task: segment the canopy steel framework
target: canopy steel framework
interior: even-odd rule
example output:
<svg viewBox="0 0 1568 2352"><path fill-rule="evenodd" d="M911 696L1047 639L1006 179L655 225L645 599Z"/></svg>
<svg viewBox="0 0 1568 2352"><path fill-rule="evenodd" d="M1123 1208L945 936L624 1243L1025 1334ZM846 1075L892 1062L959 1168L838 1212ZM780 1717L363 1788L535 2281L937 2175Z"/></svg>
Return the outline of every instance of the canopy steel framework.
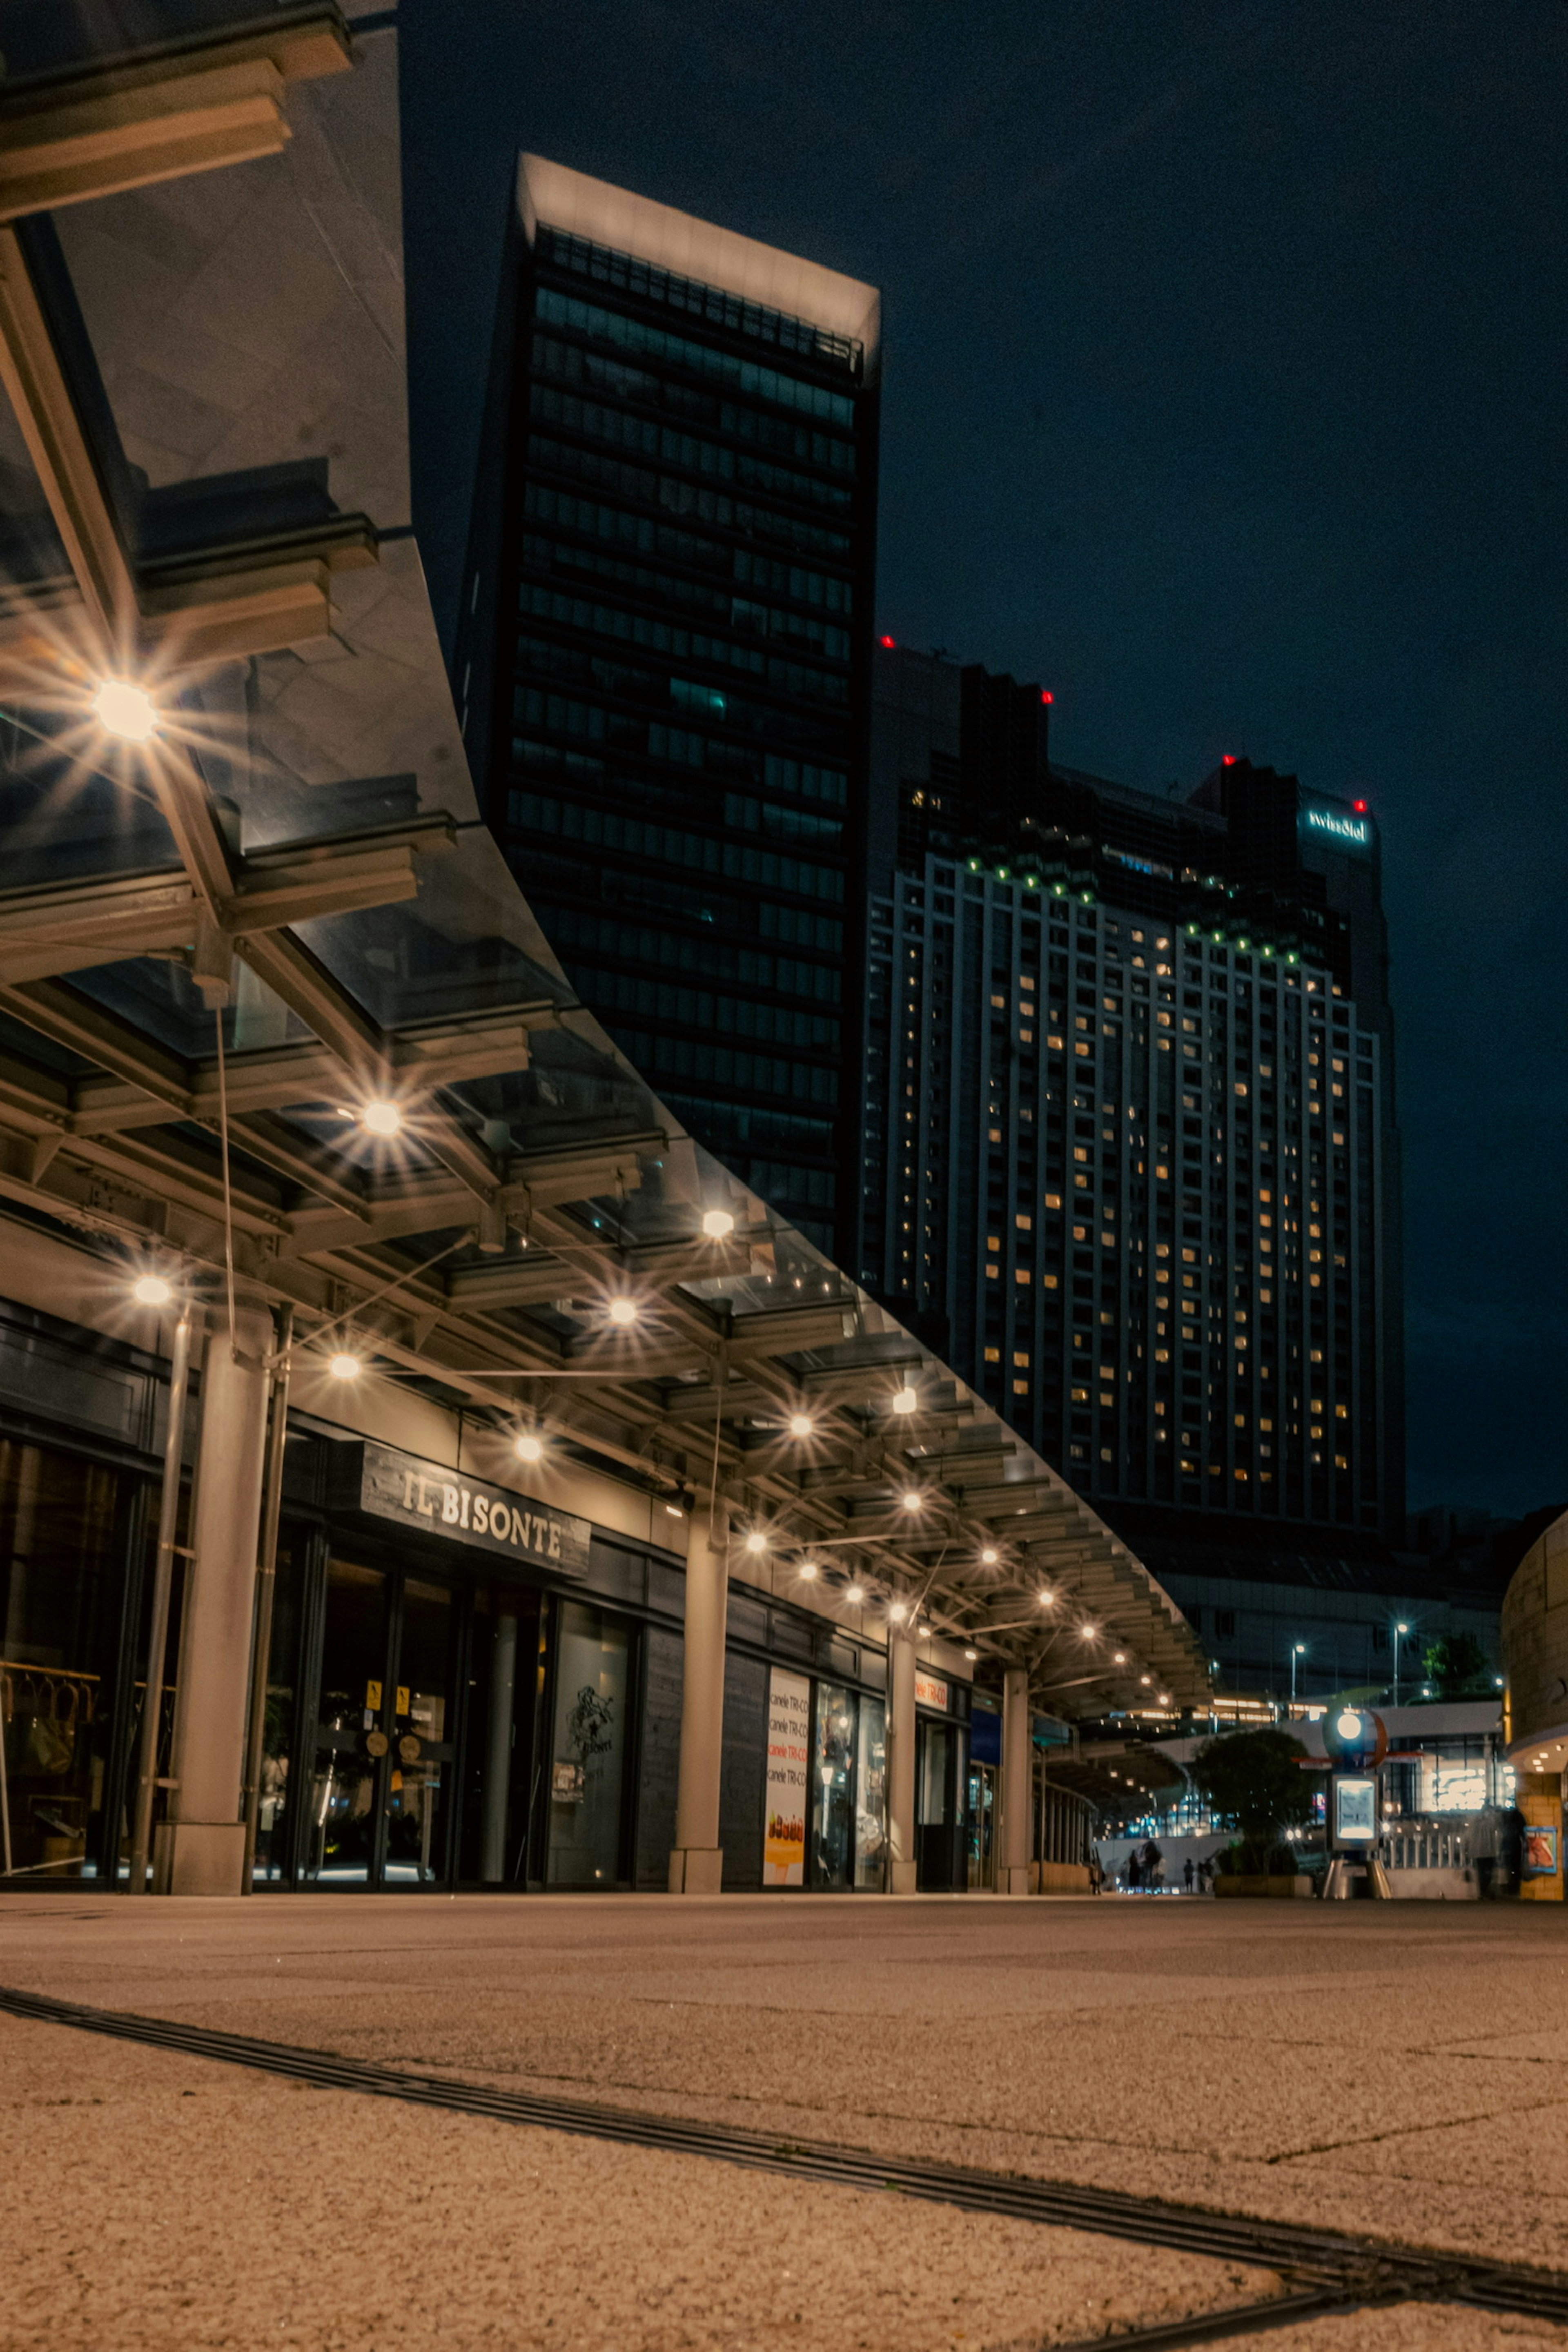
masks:
<svg viewBox="0 0 1568 2352"><path fill-rule="evenodd" d="M393 33L380 17L358 37L334 8L185 6L168 41L131 57L15 59L0 110L0 369L13 417L0 432L0 693L6 715L0 940L0 1192L11 1215L71 1232L107 1263L294 1309L296 1362L345 1349L507 1431L523 1426L676 1500L709 1499L813 1581L819 1606L856 1590L997 1664L1026 1666L1037 1702L1075 1716L1205 1698L1205 1663L1175 1605L1095 1513L939 1360L694 1142L578 1003L477 811L409 522ZM145 740L113 740L91 709L106 677L142 686L153 704Z"/></svg>

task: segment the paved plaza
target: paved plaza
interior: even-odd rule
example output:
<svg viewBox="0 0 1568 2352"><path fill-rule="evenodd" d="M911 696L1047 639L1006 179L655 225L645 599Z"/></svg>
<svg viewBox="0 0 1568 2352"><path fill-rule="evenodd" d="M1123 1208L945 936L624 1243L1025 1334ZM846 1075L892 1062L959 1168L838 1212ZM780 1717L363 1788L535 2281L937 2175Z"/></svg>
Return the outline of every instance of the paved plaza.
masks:
<svg viewBox="0 0 1568 2352"><path fill-rule="evenodd" d="M17 1895L0 1906L0 1982L16 1989L501 2086L1330 2228L1568 2272L1568 1958L1560 1915L1531 1906L1243 1905L1178 1898L1005 1903L994 1900L286 1897L136 1904L83 1895ZM1091 2339L1280 2291L1272 2273L1091 2234L324 2089L58 2026L0 2017L7 2158L0 2199L0 2347L1019 2347ZM1545 2322L1404 2304L1246 2338L1270 2346L1470 2347L1568 2341Z"/></svg>

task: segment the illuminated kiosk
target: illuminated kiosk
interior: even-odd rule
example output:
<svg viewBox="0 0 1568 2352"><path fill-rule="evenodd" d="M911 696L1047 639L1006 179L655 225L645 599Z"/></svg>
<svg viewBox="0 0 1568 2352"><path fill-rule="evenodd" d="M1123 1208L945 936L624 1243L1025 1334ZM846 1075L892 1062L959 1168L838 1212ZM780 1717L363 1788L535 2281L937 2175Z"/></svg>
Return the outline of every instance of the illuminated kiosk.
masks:
<svg viewBox="0 0 1568 2352"><path fill-rule="evenodd" d="M1367 1711L1346 1707L1332 1710L1324 1724L1324 1741L1332 1764L1328 1792L1327 1827L1330 1864L1324 1885L1324 1899L1346 1899L1357 1895L1389 1900L1391 1889L1377 1851L1381 1819L1381 1785L1378 1769L1387 1752L1387 1735L1382 1718Z"/></svg>

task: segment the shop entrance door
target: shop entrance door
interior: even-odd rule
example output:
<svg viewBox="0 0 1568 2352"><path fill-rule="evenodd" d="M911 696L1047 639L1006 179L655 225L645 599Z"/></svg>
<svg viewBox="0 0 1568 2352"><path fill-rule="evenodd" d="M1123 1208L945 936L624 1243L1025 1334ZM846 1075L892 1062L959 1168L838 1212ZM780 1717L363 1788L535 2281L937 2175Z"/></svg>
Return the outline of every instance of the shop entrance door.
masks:
<svg viewBox="0 0 1568 2352"><path fill-rule="evenodd" d="M451 1872L447 1851L455 1753L450 1717L454 1696L454 1597L448 1587L398 1570L378 1570L333 1557L327 1562L315 1764L303 1877L320 1885L406 1887L444 1882Z"/></svg>
<svg viewBox="0 0 1568 2352"><path fill-rule="evenodd" d="M967 1885L971 1891L988 1890L994 1885L994 1858L993 1837L996 1769L992 1765L971 1761L968 1778L968 1814L969 1834Z"/></svg>

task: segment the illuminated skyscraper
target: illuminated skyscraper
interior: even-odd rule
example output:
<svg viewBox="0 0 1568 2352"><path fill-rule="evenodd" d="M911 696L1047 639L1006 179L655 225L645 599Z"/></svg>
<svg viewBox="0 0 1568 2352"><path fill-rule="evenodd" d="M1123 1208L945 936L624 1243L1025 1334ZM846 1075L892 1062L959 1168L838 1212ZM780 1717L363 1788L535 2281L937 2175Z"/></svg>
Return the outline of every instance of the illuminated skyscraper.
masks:
<svg viewBox="0 0 1568 2352"><path fill-rule="evenodd" d="M1262 1541L1289 1546L1292 1528L1402 1541L1404 1500L1398 1150L1376 824L1363 803L1336 800L1241 759L1225 763L1183 803L1155 798L1048 762L1040 689L888 647L879 652L875 881L870 943L868 1127L862 1278L942 1338L953 1364L1102 1510L1143 1540L1205 1520L1253 1526Z"/></svg>

